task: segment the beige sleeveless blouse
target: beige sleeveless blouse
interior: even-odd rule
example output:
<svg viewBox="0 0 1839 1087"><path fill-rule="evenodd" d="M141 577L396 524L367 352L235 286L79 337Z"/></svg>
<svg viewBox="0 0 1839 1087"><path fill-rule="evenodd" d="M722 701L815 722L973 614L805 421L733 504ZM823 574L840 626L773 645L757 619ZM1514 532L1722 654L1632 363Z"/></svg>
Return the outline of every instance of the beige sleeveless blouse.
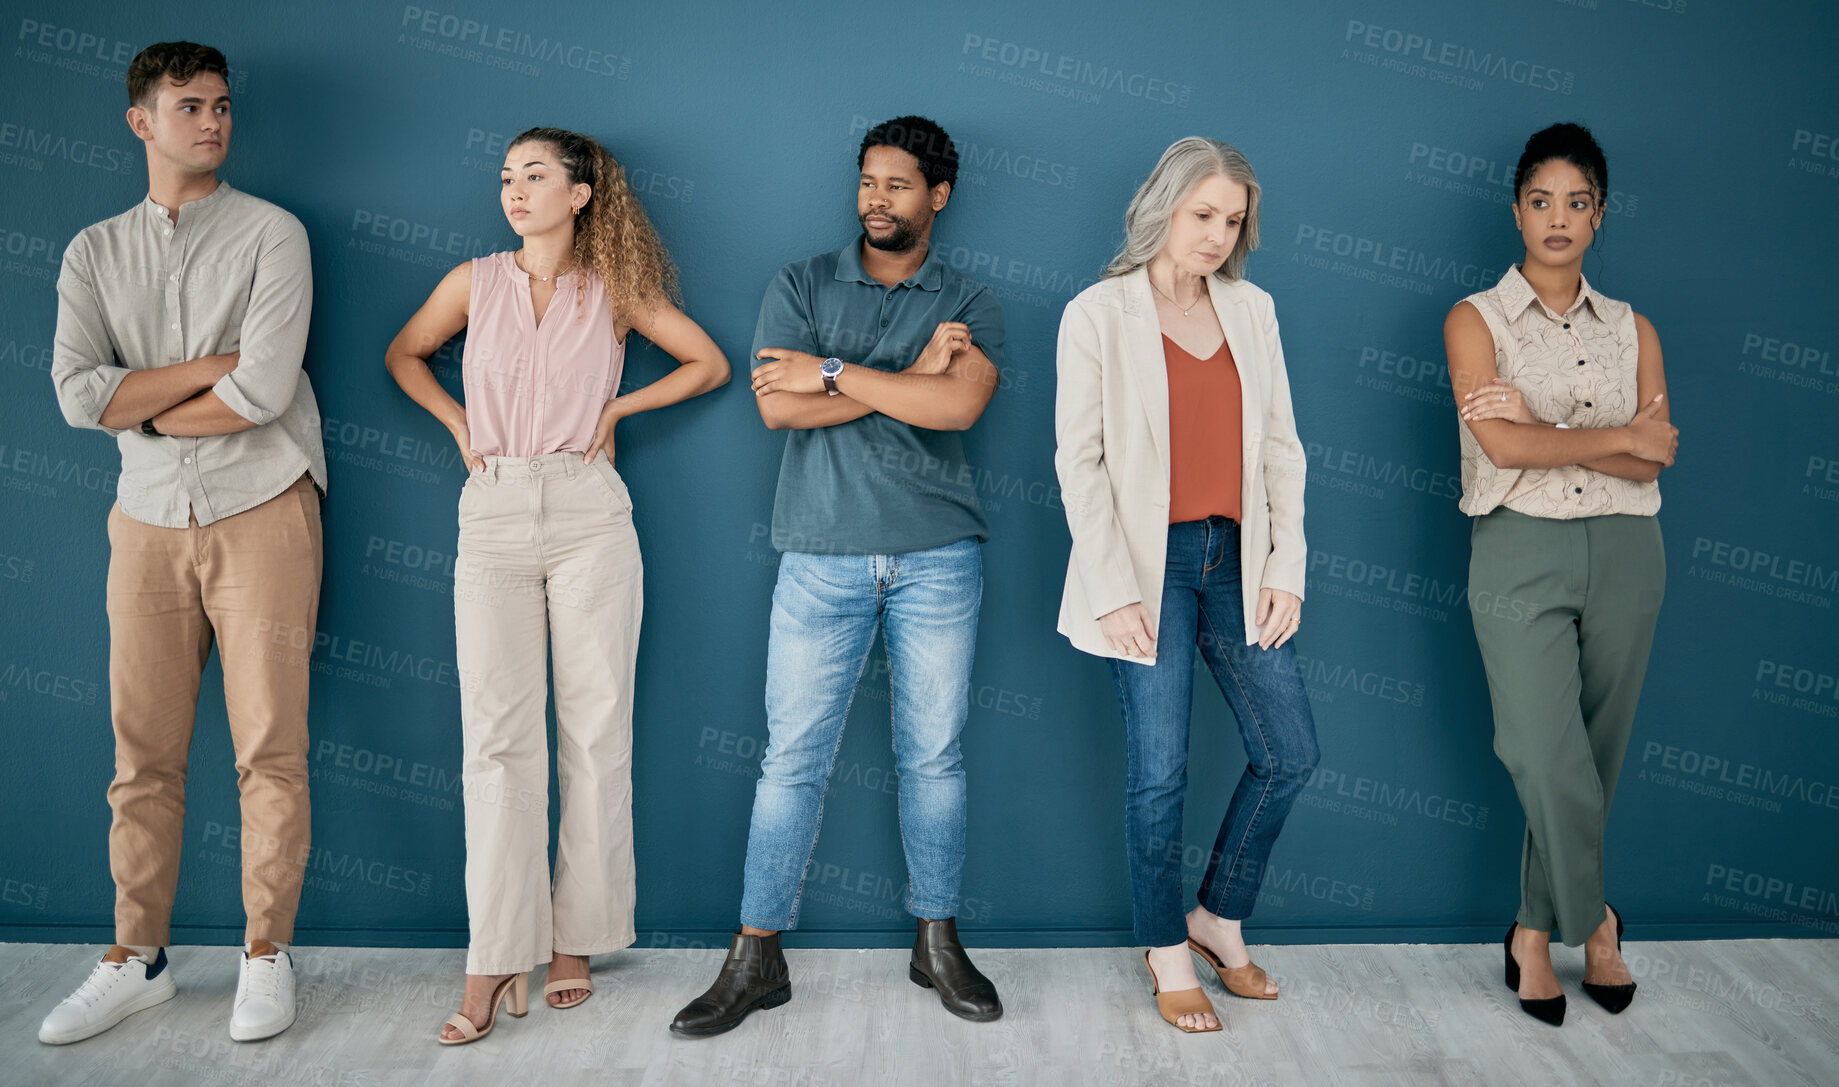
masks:
<svg viewBox="0 0 1839 1087"><path fill-rule="evenodd" d="M1634 312L1628 304L1607 298L1582 279L1577 299L1565 314L1555 313L1542 302L1516 266L1509 268L1495 287L1466 298L1481 314L1493 335L1497 373L1519 390L1537 420L1581 429L1625 426L1638 410L1637 367L1639 348ZM1658 483L1626 480L1577 465L1543 469L1502 469L1490 462L1467 424L1459 419L1463 513L1477 517L1502 506L1530 516L1566 519L1612 514L1654 515L1660 507Z"/></svg>

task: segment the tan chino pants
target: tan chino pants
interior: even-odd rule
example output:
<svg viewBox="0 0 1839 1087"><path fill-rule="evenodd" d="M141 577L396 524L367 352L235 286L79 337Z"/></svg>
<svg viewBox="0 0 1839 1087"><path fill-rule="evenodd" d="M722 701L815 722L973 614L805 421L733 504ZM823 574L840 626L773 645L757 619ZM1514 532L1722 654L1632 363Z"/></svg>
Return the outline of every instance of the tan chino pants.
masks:
<svg viewBox="0 0 1839 1087"><path fill-rule="evenodd" d="M238 773L245 940L291 941L309 843L307 706L309 671L322 569L322 541L318 492L305 474L283 493L245 512L206 525L175 529L146 525L113 508L108 519L111 553L107 589L112 717L116 744L116 773L107 795L113 814L109 838L111 871L116 885L116 942L126 945L167 945L182 848L188 756L203 668L215 638L221 659L225 702Z"/></svg>

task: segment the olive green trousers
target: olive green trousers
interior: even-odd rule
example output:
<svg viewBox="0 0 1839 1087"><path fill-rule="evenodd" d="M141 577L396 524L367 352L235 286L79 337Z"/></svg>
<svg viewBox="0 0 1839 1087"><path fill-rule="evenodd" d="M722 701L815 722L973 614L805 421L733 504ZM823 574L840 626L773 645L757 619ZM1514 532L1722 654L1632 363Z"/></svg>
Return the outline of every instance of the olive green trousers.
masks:
<svg viewBox="0 0 1839 1087"><path fill-rule="evenodd" d="M1665 561L1659 524L1650 516L1608 515L1567 520L1534 517L1501 508L1474 520L1468 601L1495 712L1495 751L1511 775L1528 822L1522 858L1520 926L1559 933L1567 946L1581 945L1605 919L1604 841L1606 818L1633 725L1665 584Z"/></svg>

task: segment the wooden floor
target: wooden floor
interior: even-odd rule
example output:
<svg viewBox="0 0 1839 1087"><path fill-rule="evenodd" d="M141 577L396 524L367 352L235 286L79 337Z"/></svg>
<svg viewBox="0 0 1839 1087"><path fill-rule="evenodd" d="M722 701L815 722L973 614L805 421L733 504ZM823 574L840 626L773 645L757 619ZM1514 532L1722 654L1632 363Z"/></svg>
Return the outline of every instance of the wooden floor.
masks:
<svg viewBox="0 0 1839 1087"><path fill-rule="evenodd" d="M993 1025L960 1022L907 980L904 950L793 950L794 1000L716 1039L684 1040L667 1033L670 1016L714 979L721 951L633 950L595 959L596 995L580 1008L559 1012L534 1003L526 1019L502 1018L493 1035L469 1047L439 1047L433 1038L456 1002L463 954L450 950L296 949L301 1013L292 1029L267 1043L233 1044L226 1033L236 974L234 948L173 948L178 997L86 1042L55 1048L35 1041L40 1018L84 978L101 949L82 945L0 944L0 1085L55 1085L350 1087L567 1084L852 1087L863 1085L1029 1084L1356 1085L1608 1084L1653 1087L1839 1085L1839 940L1630 943L1625 955L1641 989L1631 1009L1613 1018L1580 993L1580 953L1557 951L1571 1007L1565 1026L1554 1030L1523 1015L1502 983L1499 945L1344 945L1253 948L1284 989L1277 1002L1242 1001L1206 986L1226 1024L1217 1034L1181 1036L1155 1015L1139 950L978 950L976 960L1002 991L1008 1014Z"/></svg>

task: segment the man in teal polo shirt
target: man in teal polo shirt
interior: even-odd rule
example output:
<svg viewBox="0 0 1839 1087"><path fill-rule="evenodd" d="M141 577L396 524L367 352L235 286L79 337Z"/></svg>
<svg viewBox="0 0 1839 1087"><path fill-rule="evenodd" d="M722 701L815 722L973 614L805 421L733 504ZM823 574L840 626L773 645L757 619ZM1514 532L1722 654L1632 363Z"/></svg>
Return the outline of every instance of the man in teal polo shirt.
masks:
<svg viewBox="0 0 1839 1087"><path fill-rule="evenodd" d="M678 1013L671 1031L692 1037L725 1032L754 1010L784 1004L791 991L778 933L795 926L805 872L815 850L824 796L849 706L878 628L887 642L902 837L909 870L908 910L918 919L910 979L937 992L947 1010L972 1021L993 1021L1003 1013L995 988L971 963L954 930L965 845L966 793L958 740L966 718L982 583L980 545L989 536L959 433L977 422L996 386L1004 333L1000 308L987 289L947 268L930 246L931 227L951 196L958 156L947 134L931 120L909 115L871 128L859 149L858 215L864 233L845 248L786 265L769 285L756 331L753 388L766 425L789 431L775 503L772 543L783 553L773 600L766 693L769 739L752 815L739 931L714 986Z"/></svg>

